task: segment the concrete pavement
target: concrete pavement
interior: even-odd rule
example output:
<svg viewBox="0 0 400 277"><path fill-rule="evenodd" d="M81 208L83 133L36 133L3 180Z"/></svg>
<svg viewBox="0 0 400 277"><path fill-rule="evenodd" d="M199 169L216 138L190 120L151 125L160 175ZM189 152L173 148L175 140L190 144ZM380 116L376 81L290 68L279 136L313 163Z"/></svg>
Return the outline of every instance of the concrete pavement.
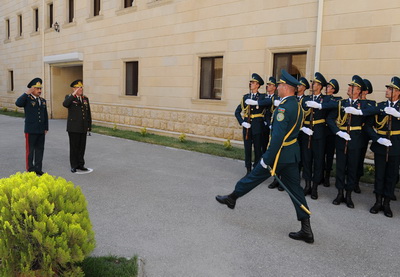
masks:
<svg viewBox="0 0 400 277"><path fill-rule="evenodd" d="M218 277L247 276L398 276L400 272L400 201L392 202L393 218L387 218L381 213L374 216L368 212L374 201L371 186L362 186L362 195L354 194L355 209L349 209L345 205L335 206L331 204L336 195L336 189L320 187L318 201L307 198L312 214L311 221L316 242L311 245L288 238L289 231L299 231L300 223L296 221L295 212L287 193L268 189L269 180L238 201L235 210L231 210L215 201L215 195L231 193L236 182L245 172L244 163L240 161L94 134L87 140L86 166L95 169L91 174L77 175L69 172L68 143L65 120L50 120L50 130L46 138L43 170L53 175L62 177L80 186L87 199L90 216L96 235L97 246L92 255L113 255L129 257L137 254L146 260L145 271L148 276L214 276ZM1 142L0 177L6 177L24 169L24 148L23 119L0 115Z"/></svg>

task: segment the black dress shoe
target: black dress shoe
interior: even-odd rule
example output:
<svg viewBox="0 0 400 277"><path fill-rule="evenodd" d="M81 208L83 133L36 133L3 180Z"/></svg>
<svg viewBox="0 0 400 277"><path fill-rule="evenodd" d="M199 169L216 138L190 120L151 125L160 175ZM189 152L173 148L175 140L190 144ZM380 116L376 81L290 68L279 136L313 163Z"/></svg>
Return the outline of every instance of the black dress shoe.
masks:
<svg viewBox="0 0 400 277"><path fill-rule="evenodd" d="M311 198L315 200L318 199L318 184L314 182L313 183L311 193Z"/></svg>
<svg viewBox="0 0 400 277"><path fill-rule="evenodd" d="M88 171L88 169L83 166L79 166L79 167L76 168L83 171Z"/></svg>
<svg viewBox="0 0 400 277"><path fill-rule="evenodd" d="M76 168L71 168L71 172L74 173L78 172L77 171Z"/></svg>
<svg viewBox="0 0 400 277"><path fill-rule="evenodd" d="M278 181L275 179L274 180L269 186L268 184L268 188L273 189L278 187L279 185Z"/></svg>
<svg viewBox="0 0 400 277"><path fill-rule="evenodd" d="M391 217L389 218L393 217L393 215L392 211L390 207L390 198L385 197L383 203L383 209L384 215L387 217Z"/></svg>
<svg viewBox="0 0 400 277"><path fill-rule="evenodd" d="M344 197L343 190L341 189L338 190L338 194L337 196L333 201L332 203L335 205L340 205L343 201L344 203Z"/></svg>
<svg viewBox="0 0 400 277"><path fill-rule="evenodd" d="M39 170L34 172L39 176L44 175L42 174L46 174L42 171Z"/></svg>
<svg viewBox="0 0 400 277"><path fill-rule="evenodd" d="M218 195L217 194L216 199L219 203L227 205L230 209L234 209L235 208L236 200L234 199L229 195L222 196Z"/></svg>
<svg viewBox="0 0 400 277"><path fill-rule="evenodd" d="M311 228L309 219L305 219L301 221L301 230L297 232L293 232L289 233L289 237L296 240L301 240L306 242L307 243L313 243L314 241L314 237Z"/></svg>
<svg viewBox="0 0 400 277"><path fill-rule="evenodd" d="M283 187L279 185L278 188L279 191L284 191L284 188Z"/></svg>
<svg viewBox="0 0 400 277"><path fill-rule="evenodd" d="M359 194L360 192L361 194L361 190L359 184L356 184L354 190L354 192Z"/></svg>
<svg viewBox="0 0 400 277"><path fill-rule="evenodd" d="M354 204L351 198L351 191L347 191L346 194L345 202L347 207L350 208L354 208Z"/></svg>

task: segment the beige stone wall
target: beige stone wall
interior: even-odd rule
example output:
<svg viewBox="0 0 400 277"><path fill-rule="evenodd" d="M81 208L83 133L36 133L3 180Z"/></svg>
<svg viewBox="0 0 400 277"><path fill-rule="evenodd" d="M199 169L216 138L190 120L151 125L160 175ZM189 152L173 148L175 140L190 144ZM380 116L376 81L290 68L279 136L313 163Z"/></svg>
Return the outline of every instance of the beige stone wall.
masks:
<svg viewBox="0 0 400 277"><path fill-rule="evenodd" d="M86 92L93 104L94 119L98 121L158 129L168 132L179 132L208 137L241 140L241 130L233 114L247 88L250 72L257 72L264 77L272 75L274 53L298 51L307 51L306 78L312 78L314 70L318 5L318 0L160 0L156 1L135 0L135 7L122 9L122 0L102 0L101 16L91 17L91 0L75 1L75 19L73 23L66 23L66 0L54 1L54 20L60 23L61 29L59 33L40 24L40 32L32 34L33 7L39 7L41 17L43 12L42 2L47 5L50 1L26 0L22 1L7 1L0 9L0 29L5 31L4 18L11 18L11 40L7 43L0 39L0 106L12 107L15 100L26 88L26 82L37 76L43 76L45 83L44 94L51 104L51 65L43 63L43 57L74 52L83 53L83 76ZM372 0L324 0L324 9L320 70L328 79L335 78L340 82L341 90L340 95L344 96L352 74L358 74L371 80L375 90L372 97L381 101L384 87L392 75L399 75L400 42L400 2L390 0L378 1ZM223 56L223 89L221 101L199 99L199 80L200 58L207 56ZM124 96L124 65L125 61L139 61L139 96ZM23 14L24 33L22 38L15 38L17 13ZM7 91L7 69L14 69L15 87L14 93ZM47 19L47 10L43 15Z"/></svg>

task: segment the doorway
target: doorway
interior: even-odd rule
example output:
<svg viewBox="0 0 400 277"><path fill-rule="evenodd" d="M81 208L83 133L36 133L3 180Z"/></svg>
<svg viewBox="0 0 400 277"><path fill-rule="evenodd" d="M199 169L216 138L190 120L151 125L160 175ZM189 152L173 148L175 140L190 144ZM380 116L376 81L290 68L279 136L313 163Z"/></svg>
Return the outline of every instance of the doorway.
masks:
<svg viewBox="0 0 400 277"><path fill-rule="evenodd" d="M66 119L68 115L68 111L62 104L64 100L66 95L71 93L70 84L75 80L79 79L83 79L83 68L82 64L70 64L66 65L52 65L51 68L51 118L56 119Z"/></svg>

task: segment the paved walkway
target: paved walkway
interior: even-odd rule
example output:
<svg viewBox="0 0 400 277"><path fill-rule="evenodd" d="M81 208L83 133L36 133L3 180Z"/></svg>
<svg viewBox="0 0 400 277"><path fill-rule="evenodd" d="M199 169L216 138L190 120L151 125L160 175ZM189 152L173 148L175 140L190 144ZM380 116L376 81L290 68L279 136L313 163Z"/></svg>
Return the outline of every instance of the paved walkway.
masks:
<svg viewBox="0 0 400 277"><path fill-rule="evenodd" d="M313 215L311 220L316 242L312 245L288 239L288 233L299 229L300 225L295 218L295 212L286 193L268 189L265 182L239 201L234 211L217 203L214 198L217 194L231 193L235 183L245 172L244 164L240 161L94 134L88 138L86 161L86 166L93 168L94 172L83 175L72 174L69 170L68 137L65 128L66 120L51 120L46 142L43 171L72 181L81 187L87 199L91 220L96 234L97 246L92 255L105 255L110 254L129 257L138 254L146 260L145 270L148 276L154 277L165 276L171 277L204 276L226 277L268 276L400 276L400 201L392 202L394 218L387 218L381 213L373 216L368 210L375 201L370 187L362 186L362 195L354 195L355 209L349 209L345 205L335 206L331 204L337 192L334 188L320 187L320 198L316 201L307 198ZM24 169L24 150L23 119L0 115L1 142L0 177L6 177Z"/></svg>

